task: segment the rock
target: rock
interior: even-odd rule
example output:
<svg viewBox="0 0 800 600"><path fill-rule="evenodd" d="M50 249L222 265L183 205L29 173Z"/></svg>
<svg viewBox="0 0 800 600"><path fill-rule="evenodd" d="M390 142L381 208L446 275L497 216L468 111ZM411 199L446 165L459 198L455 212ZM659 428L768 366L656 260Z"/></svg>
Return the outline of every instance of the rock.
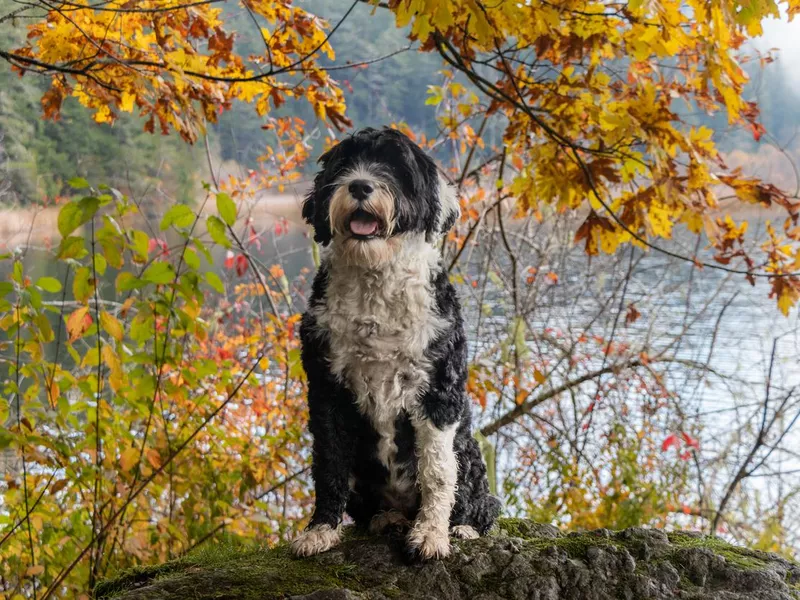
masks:
<svg viewBox="0 0 800 600"><path fill-rule="evenodd" d="M665 600L669 599L750 600L800 600L800 566L778 556L732 546L716 539L690 534L634 528L618 532L602 531L563 534L553 527L523 520L503 519L494 533L478 540L453 541L453 553L447 560L409 564L403 554L402 536L364 537L348 530L341 546L311 559L293 559L286 548L247 550L215 547L163 565L134 569L99 585L95 591L96 599L133 600L263 600L289 598L295 600L388 600L402 598L493 600Z"/></svg>

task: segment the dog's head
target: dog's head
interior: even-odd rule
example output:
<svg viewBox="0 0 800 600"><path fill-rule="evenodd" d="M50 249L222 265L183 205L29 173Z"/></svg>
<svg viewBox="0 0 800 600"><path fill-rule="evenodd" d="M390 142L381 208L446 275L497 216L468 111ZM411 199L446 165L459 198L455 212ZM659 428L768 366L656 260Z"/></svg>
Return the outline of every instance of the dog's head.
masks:
<svg viewBox="0 0 800 600"><path fill-rule="evenodd" d="M417 232L430 239L449 230L458 218L459 206L453 190L424 151L401 132L387 128L379 130L369 128L360 131L342 141L320 157L321 169L315 178L313 187L304 201L302 213L305 220L314 227L316 241L323 245L332 244L347 254L351 260L371 265L378 264L391 257L400 235Z"/></svg>

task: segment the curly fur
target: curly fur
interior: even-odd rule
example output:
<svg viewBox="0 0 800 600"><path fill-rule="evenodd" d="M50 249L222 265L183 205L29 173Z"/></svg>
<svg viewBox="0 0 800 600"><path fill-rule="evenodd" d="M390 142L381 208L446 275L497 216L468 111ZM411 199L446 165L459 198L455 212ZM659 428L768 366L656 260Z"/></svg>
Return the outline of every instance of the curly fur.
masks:
<svg viewBox="0 0 800 600"><path fill-rule="evenodd" d="M321 157L322 167L302 208L305 219L314 226L316 240L326 247L301 326L302 360L308 376L310 429L314 437L312 470L316 491L316 507L308 530L300 539L326 526L335 532L346 510L360 526L376 530L407 519L414 522L408 535L408 548L422 558L445 557L449 552L449 533L463 537L486 533L499 513L500 502L489 494L486 471L476 440L472 437L470 406L466 397L466 342L459 304L434 242L454 224L459 206L451 189L428 156L408 138L396 131L367 129L345 140ZM386 226L368 240L348 234L348 217L356 209L368 210ZM347 184L358 179L372 183L376 196L357 199L347 193ZM303 555L331 547L327 544L298 543Z"/></svg>

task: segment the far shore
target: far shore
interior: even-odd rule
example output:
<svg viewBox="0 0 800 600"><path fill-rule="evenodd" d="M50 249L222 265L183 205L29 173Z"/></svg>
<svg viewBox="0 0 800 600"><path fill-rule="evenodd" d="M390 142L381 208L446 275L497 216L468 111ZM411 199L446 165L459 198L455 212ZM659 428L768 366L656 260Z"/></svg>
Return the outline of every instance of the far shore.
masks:
<svg viewBox="0 0 800 600"><path fill-rule="evenodd" d="M6 252L21 246L50 246L59 240L58 221L59 205L44 207L22 207L0 208L0 252ZM245 200L240 207L240 220L250 216L257 228L272 227L279 219L286 219L291 225L305 227L300 215L302 195L298 190L292 193L263 193L253 199ZM202 214L213 214L217 211L213 198L203 205ZM158 231L158 218L152 224L154 229Z"/></svg>

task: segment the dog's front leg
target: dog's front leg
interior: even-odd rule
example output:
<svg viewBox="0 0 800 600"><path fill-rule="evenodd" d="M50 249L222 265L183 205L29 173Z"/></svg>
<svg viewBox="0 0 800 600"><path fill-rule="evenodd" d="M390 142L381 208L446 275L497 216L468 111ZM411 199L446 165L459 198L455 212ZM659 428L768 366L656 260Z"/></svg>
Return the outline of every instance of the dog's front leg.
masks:
<svg viewBox="0 0 800 600"><path fill-rule="evenodd" d="M340 542L339 529L349 495L349 478L351 470L354 444L352 439L347 439L345 426L336 410L330 405L331 401L327 398L324 405L317 407L310 392L310 427L314 437L312 459L312 475L314 480L316 497L314 514L306 530L292 542L291 548L296 557L311 556L328 550Z"/></svg>
<svg viewBox="0 0 800 600"><path fill-rule="evenodd" d="M458 468L453 444L456 430L456 423L439 428L428 417L421 417L413 420L418 467L418 483L421 489L421 503L417 519L408 536L408 544L410 549L422 559L445 558L450 553L449 528L450 515L455 501L455 492Z"/></svg>

